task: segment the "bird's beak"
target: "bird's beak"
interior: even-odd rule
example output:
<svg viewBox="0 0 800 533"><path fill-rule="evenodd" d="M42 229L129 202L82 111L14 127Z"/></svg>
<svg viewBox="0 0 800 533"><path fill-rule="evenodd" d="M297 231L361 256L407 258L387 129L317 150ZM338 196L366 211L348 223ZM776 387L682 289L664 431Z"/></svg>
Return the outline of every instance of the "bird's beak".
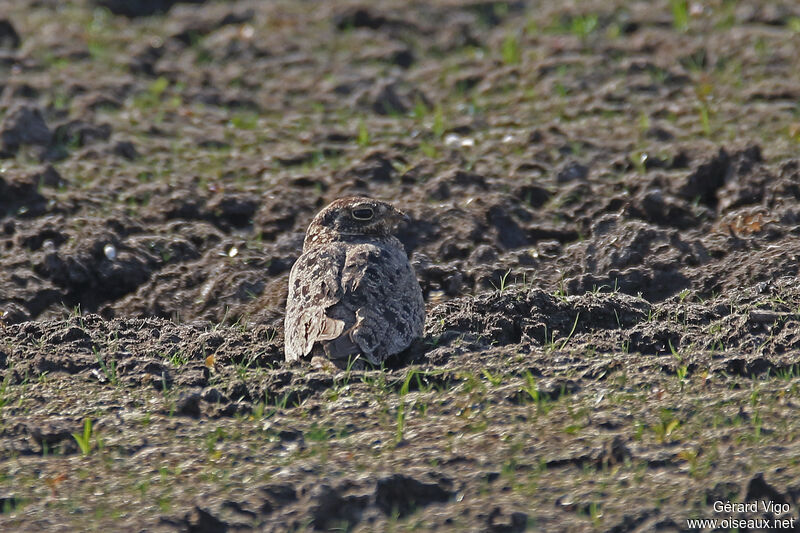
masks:
<svg viewBox="0 0 800 533"><path fill-rule="evenodd" d="M411 223L411 218L405 213L399 210L395 209L394 218L395 225L407 225Z"/></svg>

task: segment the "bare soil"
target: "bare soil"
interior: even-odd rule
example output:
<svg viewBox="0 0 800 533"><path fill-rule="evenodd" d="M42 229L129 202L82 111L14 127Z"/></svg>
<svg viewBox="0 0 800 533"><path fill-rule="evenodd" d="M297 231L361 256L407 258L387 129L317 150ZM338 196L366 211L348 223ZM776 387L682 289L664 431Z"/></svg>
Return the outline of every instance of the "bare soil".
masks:
<svg viewBox="0 0 800 533"><path fill-rule="evenodd" d="M692 518L785 519L800 527L800 158L800 6L790 1L631 2L415 1L350 2L113 0L0 2L0 531L497 531L688 531ZM282 324L288 274L312 215L335 198L354 194L389 200L411 216L400 235L423 287L428 313L424 338L382 368L339 370L284 362ZM715 512L714 501L786 503L786 512Z"/></svg>

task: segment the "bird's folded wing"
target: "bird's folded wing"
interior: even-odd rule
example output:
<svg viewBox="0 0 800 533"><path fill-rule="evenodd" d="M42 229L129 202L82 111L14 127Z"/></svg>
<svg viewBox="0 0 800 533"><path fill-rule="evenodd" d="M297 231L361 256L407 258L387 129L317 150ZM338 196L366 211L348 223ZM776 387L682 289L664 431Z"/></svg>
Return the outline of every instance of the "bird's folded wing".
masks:
<svg viewBox="0 0 800 533"><path fill-rule="evenodd" d="M309 354L315 342L334 339L341 335L344 328L344 322L326 316L326 310L340 301L342 294L340 282L341 272L345 257L344 251L335 248L316 251L302 255L294 265L290 274L285 323L286 359L292 361Z"/></svg>
<svg viewBox="0 0 800 533"><path fill-rule="evenodd" d="M343 271L341 285L347 301L351 303L356 314L356 324L342 336L347 336L351 345L357 345L365 358L374 364L378 364L389 355L396 353L408 345L415 335L413 307L409 299L417 294L411 294L411 290L417 282L407 263L404 251L365 245L348 251Z"/></svg>

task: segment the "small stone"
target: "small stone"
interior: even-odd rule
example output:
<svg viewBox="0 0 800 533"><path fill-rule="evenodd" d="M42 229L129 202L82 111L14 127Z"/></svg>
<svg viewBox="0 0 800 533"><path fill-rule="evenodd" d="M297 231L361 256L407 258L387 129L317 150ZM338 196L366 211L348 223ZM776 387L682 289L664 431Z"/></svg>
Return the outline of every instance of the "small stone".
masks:
<svg viewBox="0 0 800 533"><path fill-rule="evenodd" d="M113 245L109 243L104 246L103 250L104 254L108 259L112 261L116 259L117 255L117 251L115 247Z"/></svg>

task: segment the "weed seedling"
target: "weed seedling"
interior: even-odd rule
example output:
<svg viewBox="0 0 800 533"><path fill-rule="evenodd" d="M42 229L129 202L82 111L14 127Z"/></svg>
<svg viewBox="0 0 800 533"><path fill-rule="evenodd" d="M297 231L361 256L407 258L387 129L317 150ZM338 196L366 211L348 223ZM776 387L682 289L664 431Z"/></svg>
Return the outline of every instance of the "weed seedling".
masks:
<svg viewBox="0 0 800 533"><path fill-rule="evenodd" d="M580 38L581 42L585 43L591 33L596 29L598 22L598 17L595 13L583 16L579 16L572 19L571 30L573 34Z"/></svg>
<svg viewBox="0 0 800 533"><path fill-rule="evenodd" d="M107 363L101 356L95 345L92 349L96 359L106 379L114 386L118 385L117 366L116 360L112 360Z"/></svg>
<svg viewBox="0 0 800 533"><path fill-rule="evenodd" d="M84 419L83 432L81 433L73 433L72 436L76 441L83 455L86 456L90 454L92 448L90 440L93 432L91 419L87 418Z"/></svg>
<svg viewBox="0 0 800 533"><path fill-rule="evenodd" d="M401 386L399 391L400 399L396 416L396 442L401 442L404 437L404 433L406 414L406 407L404 398L408 393L410 388L410 384L415 378L417 385L417 389L421 391L427 391L431 389L431 385L423 386L422 378L432 375L429 373L421 373L416 370L411 370L406 377ZM420 412L424 414L428 408L423 408ZM435 372L434 374L439 374L442 372Z"/></svg>
<svg viewBox="0 0 800 533"><path fill-rule="evenodd" d="M561 343L560 349L563 350L568 342L571 338L574 333L580 316L580 312L579 311L576 315L572 328L569 334L566 339Z"/></svg>
<svg viewBox="0 0 800 533"><path fill-rule="evenodd" d="M445 128L445 123L443 111L442 107L439 103L434 110L433 124L432 128L432 132L435 137L440 139L444 136Z"/></svg>
<svg viewBox="0 0 800 533"><path fill-rule="evenodd" d="M9 386L12 373L10 367L6 372L4 377L0 385L0 408L4 407L9 402L8 388Z"/></svg>
<svg viewBox="0 0 800 533"><path fill-rule="evenodd" d="M540 396L538 388L535 377L531 374L530 370L525 373L525 385L522 390L527 393L532 401L538 404L540 401Z"/></svg>
<svg viewBox="0 0 800 533"><path fill-rule="evenodd" d="M499 289L493 282L489 281L495 289L496 290L502 295L505 290L506 290L507 286L507 278L511 271L511 269L510 269L500 278L500 282Z"/></svg>
<svg viewBox="0 0 800 533"><path fill-rule="evenodd" d="M416 371L412 370L408 374L401 387L399 392L400 396L400 400L396 416L396 432L395 439L397 443L401 442L404 438L405 416L405 402L404 397L408 393L411 380L416 374Z"/></svg>
<svg viewBox="0 0 800 533"><path fill-rule="evenodd" d="M686 377L688 372L688 368L685 364L677 367L676 371L676 375L680 385L681 392L683 392L684 387L686 382Z"/></svg>
<svg viewBox="0 0 800 533"><path fill-rule="evenodd" d="M660 416L660 422L653 428L657 441L663 443L667 443L673 441L672 436L680 425L680 421L672 415L672 413L668 410L663 410Z"/></svg>
<svg viewBox="0 0 800 533"><path fill-rule="evenodd" d="M363 119L359 121L357 140L358 145L362 147L367 147L370 143L370 134Z"/></svg>
<svg viewBox="0 0 800 533"><path fill-rule="evenodd" d="M689 8L687 0L670 0L670 5L672 13L673 27L676 31L683 33L687 31L689 24Z"/></svg>
<svg viewBox="0 0 800 533"><path fill-rule="evenodd" d="M705 82L697 86L695 90L697 98L697 105L700 123L703 133L706 137L710 137L712 133L710 121L710 117L711 111L710 107L711 95L713 88L711 83Z"/></svg>
<svg viewBox="0 0 800 533"><path fill-rule="evenodd" d="M483 374L492 385L496 387L502 384L504 380L504 375L500 374L493 375L488 369L483 369Z"/></svg>
<svg viewBox="0 0 800 533"><path fill-rule="evenodd" d="M520 63L521 57L520 45L518 36L512 32L507 35L503 41L501 50L503 61L506 65L514 65Z"/></svg>

